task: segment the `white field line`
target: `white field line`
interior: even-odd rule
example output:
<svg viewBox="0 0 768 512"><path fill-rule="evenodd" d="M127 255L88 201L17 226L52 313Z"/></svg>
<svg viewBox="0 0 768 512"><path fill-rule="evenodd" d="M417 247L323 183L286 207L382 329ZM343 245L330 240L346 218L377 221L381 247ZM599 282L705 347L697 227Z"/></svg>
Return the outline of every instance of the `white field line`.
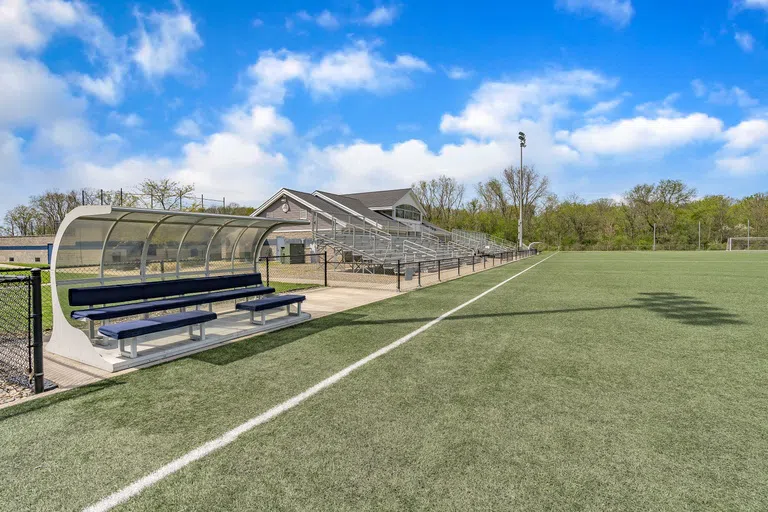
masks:
<svg viewBox="0 0 768 512"><path fill-rule="evenodd" d="M336 383L357 369L400 346L452 315L554 256L554 253L451 310L410 333L347 367L299 394L234 428L216 439L212 440L163 466L157 470L109 496L84 510L86 512L95 512L108 511L148 488L192 463L233 442L241 435L295 407L304 401Z"/></svg>

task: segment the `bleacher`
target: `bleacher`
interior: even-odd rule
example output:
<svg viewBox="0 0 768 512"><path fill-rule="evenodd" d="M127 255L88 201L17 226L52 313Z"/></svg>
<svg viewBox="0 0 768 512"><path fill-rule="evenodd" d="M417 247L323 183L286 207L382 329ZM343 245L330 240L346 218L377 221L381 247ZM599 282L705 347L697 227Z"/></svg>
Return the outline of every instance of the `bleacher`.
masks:
<svg viewBox="0 0 768 512"><path fill-rule="evenodd" d="M309 220L311 225L311 239L306 232L300 236L290 233L285 233L285 238L301 239L315 251L328 251L339 264L351 265L352 270L369 271L393 270L399 263L430 262L515 251L513 243L482 233L463 230L447 231L425 220L424 213L411 189L380 191L343 195L320 191L309 193L288 189L281 189L253 213L273 218L296 218Z"/></svg>

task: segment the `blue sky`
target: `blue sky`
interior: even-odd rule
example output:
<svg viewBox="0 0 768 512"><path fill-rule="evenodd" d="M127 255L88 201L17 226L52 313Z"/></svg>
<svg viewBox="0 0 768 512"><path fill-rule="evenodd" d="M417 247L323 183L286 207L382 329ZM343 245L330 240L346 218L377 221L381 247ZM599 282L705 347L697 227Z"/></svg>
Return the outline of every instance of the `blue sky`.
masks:
<svg viewBox="0 0 768 512"><path fill-rule="evenodd" d="M675 177L691 183L701 194L722 193L737 196L768 190L768 84L766 78L768 0L657 1L653 0L543 0L535 2L415 2L339 1L321 2L88 2L57 0L0 0L0 149L1 211L46 188L133 188L141 179L167 177L195 185L198 192L256 206L281 186L344 192L404 186L445 173L467 184L470 194L475 184L518 162L517 131L528 133L526 160L551 178L553 191L563 197L574 193L586 200L619 196L636 183Z"/></svg>

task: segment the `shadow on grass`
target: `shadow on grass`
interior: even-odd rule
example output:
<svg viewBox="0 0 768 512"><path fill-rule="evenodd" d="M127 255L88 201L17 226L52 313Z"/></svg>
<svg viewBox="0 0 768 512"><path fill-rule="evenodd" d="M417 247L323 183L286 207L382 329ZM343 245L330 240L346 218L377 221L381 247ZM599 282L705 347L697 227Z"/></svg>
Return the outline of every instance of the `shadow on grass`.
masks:
<svg viewBox="0 0 768 512"><path fill-rule="evenodd" d="M81 387L42 397L5 408L0 409L0 422L9 419L13 417L43 409L73 399L78 398L116 386L124 384L124 382L116 379L106 379L101 381Z"/></svg>
<svg viewBox="0 0 768 512"><path fill-rule="evenodd" d="M224 365L274 349L291 343L320 332L339 327L378 322L360 322L366 315L342 312L317 319L271 333L255 337L189 356L190 359L218 365Z"/></svg>
<svg viewBox="0 0 768 512"><path fill-rule="evenodd" d="M612 306L571 308L478 314L456 314L446 318L445 321L452 321L485 318L505 318L523 316L623 310L646 310L686 325L705 326L737 325L746 323L736 315L724 309L693 297L667 292L646 292L633 299L634 303ZM366 325L401 325L407 323L418 325L434 320L434 317L406 317L387 319L366 319L367 315L341 312L269 334L253 338L189 356L192 359L216 365L226 365L294 342L323 331L339 327L352 327Z"/></svg>
<svg viewBox="0 0 768 512"><path fill-rule="evenodd" d="M745 324L736 314L731 313L724 309L710 304L705 301L690 296L680 295L669 292L646 292L633 299L639 307L684 324L699 326L711 326Z"/></svg>

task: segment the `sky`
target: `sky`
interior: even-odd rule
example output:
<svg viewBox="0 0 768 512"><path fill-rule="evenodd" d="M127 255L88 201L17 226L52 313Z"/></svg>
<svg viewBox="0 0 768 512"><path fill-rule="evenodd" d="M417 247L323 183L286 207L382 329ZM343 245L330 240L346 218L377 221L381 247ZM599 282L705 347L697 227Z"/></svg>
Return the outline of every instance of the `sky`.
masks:
<svg viewBox="0 0 768 512"><path fill-rule="evenodd" d="M68 190L83 187L133 190L144 178L168 178L195 186L197 193L256 206L281 187L342 193L401 187L445 174L465 184L471 198L475 184L519 163L518 131L528 134L524 161L550 177L552 191L562 198L574 194L587 201L605 197L619 198L634 184L681 178L703 194L741 196L768 191L768 0L553 0L490 2L384 2L373 0L211 2L96 2L53 0L0 0L0 213L46 189Z"/></svg>

